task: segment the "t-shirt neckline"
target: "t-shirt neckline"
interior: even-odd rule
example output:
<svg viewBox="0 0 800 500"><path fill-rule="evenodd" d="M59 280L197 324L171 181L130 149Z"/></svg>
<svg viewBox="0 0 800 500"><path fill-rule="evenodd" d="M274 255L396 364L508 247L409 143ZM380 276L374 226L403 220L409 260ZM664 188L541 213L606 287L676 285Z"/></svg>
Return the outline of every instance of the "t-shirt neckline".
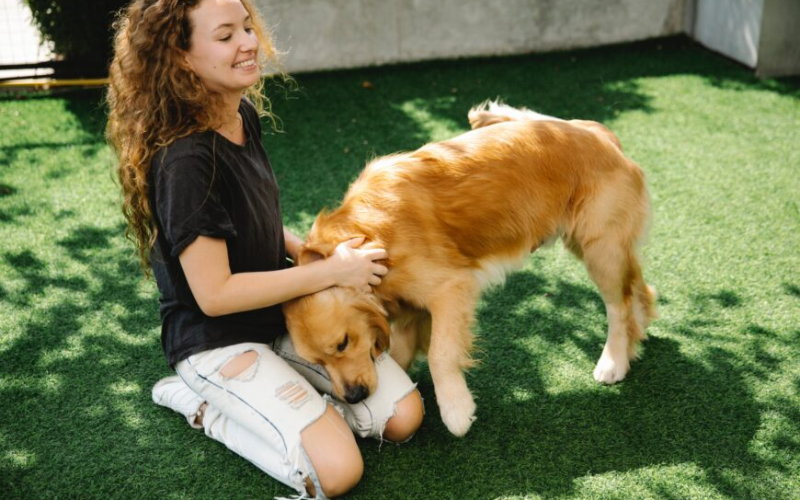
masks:
<svg viewBox="0 0 800 500"><path fill-rule="evenodd" d="M246 124L244 104L243 99L240 103L238 110L242 119L242 125L245 136L245 140L242 144L238 144L232 141L216 130L212 130L211 132L222 139L226 143L230 146L236 148L241 149L245 149L248 145L250 141L251 137Z"/></svg>

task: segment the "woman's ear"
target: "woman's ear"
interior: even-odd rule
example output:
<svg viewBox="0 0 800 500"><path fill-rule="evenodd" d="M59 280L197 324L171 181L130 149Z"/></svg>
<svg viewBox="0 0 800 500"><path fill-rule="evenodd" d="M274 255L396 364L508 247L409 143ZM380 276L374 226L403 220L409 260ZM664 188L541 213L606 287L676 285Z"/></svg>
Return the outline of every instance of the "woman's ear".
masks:
<svg viewBox="0 0 800 500"><path fill-rule="evenodd" d="M194 73L194 69L191 63L190 58L188 52L180 49L178 57L178 62L181 68L187 71Z"/></svg>

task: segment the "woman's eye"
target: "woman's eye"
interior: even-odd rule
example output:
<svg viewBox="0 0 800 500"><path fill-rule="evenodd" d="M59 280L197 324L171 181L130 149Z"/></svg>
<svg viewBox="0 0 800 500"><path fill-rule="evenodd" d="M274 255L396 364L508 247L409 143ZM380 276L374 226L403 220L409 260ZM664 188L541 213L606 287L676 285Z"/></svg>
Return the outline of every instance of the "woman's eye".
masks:
<svg viewBox="0 0 800 500"><path fill-rule="evenodd" d="M339 352L343 352L346 348L349 342L349 336L350 335L346 334L343 341L339 344L337 345L337 349Z"/></svg>
<svg viewBox="0 0 800 500"><path fill-rule="evenodd" d="M220 41L221 41L225 42L230 40L232 38L231 35L229 35L225 37L220 39Z"/></svg>

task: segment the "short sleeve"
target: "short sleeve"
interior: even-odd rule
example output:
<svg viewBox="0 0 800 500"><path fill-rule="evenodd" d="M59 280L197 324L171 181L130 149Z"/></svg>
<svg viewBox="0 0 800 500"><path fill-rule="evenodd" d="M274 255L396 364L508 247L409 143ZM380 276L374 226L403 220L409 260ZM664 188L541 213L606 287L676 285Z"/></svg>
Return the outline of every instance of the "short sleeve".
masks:
<svg viewBox="0 0 800 500"><path fill-rule="evenodd" d="M222 202L219 188L222 182L220 174L212 163L201 156L192 155L176 159L162 166L155 177L155 194L156 208L161 230L170 246L170 254L177 258L199 235L225 239L236 236L236 230L229 214Z"/></svg>

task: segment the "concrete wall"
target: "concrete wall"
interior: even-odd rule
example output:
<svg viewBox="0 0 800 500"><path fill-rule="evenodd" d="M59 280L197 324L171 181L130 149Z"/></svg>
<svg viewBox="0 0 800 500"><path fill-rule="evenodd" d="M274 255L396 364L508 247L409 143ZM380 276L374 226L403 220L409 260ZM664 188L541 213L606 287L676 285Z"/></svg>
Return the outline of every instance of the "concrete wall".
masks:
<svg viewBox="0 0 800 500"><path fill-rule="evenodd" d="M758 48L761 29L761 23L764 0L697 0L696 14L693 35L702 44L716 51L724 54L752 68L756 66L758 58Z"/></svg>
<svg viewBox="0 0 800 500"><path fill-rule="evenodd" d="M755 69L759 77L773 77L800 74L800 0L687 0L686 11L694 11L694 19L686 24L688 33L705 46Z"/></svg>
<svg viewBox="0 0 800 500"><path fill-rule="evenodd" d="M686 11L687 0L254 0L273 32L277 47L286 53L283 64L288 72L313 71L435 59L515 54L597 46L677 34L686 31L684 24L691 16Z"/></svg>
<svg viewBox="0 0 800 500"><path fill-rule="evenodd" d="M761 32L758 51L759 55L755 73L761 77L775 77L800 74L800 0L764 0L765 4L761 24Z"/></svg>

